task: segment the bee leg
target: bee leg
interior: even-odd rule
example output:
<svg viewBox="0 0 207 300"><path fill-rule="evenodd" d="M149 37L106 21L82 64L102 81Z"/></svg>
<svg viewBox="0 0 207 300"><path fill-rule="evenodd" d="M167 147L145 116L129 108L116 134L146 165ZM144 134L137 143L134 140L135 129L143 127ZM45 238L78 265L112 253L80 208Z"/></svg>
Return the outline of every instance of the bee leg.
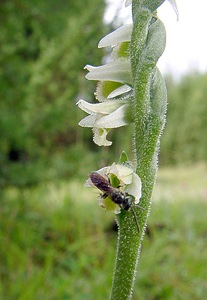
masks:
<svg viewBox="0 0 207 300"><path fill-rule="evenodd" d="M106 193L104 193L100 196L104 199L108 197L108 194Z"/></svg>
<svg viewBox="0 0 207 300"><path fill-rule="evenodd" d="M135 222L137 227L138 233L140 233L140 228L139 224L135 211L133 207L131 207L131 210L133 214Z"/></svg>
<svg viewBox="0 0 207 300"><path fill-rule="evenodd" d="M146 210L145 209L137 204L133 205L135 206L142 210Z"/></svg>

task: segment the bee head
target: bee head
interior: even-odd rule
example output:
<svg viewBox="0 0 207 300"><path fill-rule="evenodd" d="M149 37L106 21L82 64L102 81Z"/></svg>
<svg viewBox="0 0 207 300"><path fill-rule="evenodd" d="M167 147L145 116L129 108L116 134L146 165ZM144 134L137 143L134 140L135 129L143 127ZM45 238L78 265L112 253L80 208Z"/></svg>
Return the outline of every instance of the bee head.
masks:
<svg viewBox="0 0 207 300"><path fill-rule="evenodd" d="M134 200L135 198L134 196L127 193L125 193L124 196L123 200L122 207L124 210L129 210L132 205L134 204Z"/></svg>

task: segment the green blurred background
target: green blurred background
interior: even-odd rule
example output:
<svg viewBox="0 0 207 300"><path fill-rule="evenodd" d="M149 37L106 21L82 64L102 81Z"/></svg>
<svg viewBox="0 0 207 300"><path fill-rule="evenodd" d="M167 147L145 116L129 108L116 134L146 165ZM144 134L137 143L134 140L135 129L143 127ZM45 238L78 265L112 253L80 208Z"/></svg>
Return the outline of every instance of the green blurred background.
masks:
<svg viewBox="0 0 207 300"><path fill-rule="evenodd" d="M114 24L103 24L105 5L104 0L58 0L39 0L35 1L19 0L7 0L0 3L0 43L1 47L0 60L0 221L0 299L11 300L43 299L47 300L82 299L107 299L110 291L117 232L113 215L107 214L97 206L96 195L82 186L89 172L113 162L120 154L123 149L130 153L131 145L131 128L121 128L111 132L110 137L113 141L112 147L103 149L93 144L91 130L78 127L77 123L85 115L74 105L80 97L92 102L96 83L85 81L83 68L86 64L99 65L105 52L97 48L97 43L103 35L113 29ZM206 225L207 191L206 187L207 171L207 141L206 137L207 117L206 95L207 91L207 75L193 72L175 80L170 74L166 76L169 102L166 127L161 141L160 168L149 225L136 281L134 299L204 299L207 291L206 273L205 268L207 261L206 246L207 234Z"/></svg>

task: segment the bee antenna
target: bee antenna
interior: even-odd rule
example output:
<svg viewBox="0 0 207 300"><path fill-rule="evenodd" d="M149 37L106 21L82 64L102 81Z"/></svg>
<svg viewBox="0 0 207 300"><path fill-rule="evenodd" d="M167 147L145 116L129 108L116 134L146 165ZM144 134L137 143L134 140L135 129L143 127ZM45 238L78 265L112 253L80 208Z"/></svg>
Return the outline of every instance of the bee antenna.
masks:
<svg viewBox="0 0 207 300"><path fill-rule="evenodd" d="M140 228L139 223L137 218L136 213L133 207L134 206L131 206L131 210L133 214L135 222L137 227L138 233L140 232Z"/></svg>

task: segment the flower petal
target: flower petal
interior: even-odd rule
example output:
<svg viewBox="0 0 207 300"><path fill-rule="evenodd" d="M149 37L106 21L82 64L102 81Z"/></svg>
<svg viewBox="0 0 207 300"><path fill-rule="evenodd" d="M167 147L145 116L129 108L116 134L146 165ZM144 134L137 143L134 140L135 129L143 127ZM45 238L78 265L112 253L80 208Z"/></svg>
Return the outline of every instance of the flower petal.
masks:
<svg viewBox="0 0 207 300"><path fill-rule="evenodd" d="M90 65L86 65L85 67L89 72L85 77L89 80L106 80L131 84L132 82L130 61L125 59L126 60L118 60L108 64L101 66L95 67Z"/></svg>
<svg viewBox="0 0 207 300"><path fill-rule="evenodd" d="M141 190L142 186L140 177L135 173L133 173L132 176L132 183L126 187L126 192L127 192L135 197L135 204L138 204L141 197Z"/></svg>
<svg viewBox="0 0 207 300"><path fill-rule="evenodd" d="M129 41L131 40L131 36L132 30L133 25L131 24L127 24L120 27L114 31L108 34L101 39L98 45L99 48L110 46L113 46L117 44L122 42Z"/></svg>
<svg viewBox="0 0 207 300"><path fill-rule="evenodd" d="M77 103L78 107L87 113L92 114L97 113L106 115L109 114L118 108L122 105L123 105L123 101L117 100L111 100L100 103L90 103L84 100L80 99Z"/></svg>
<svg viewBox="0 0 207 300"><path fill-rule="evenodd" d="M168 0L170 3L172 7L175 12L177 17L177 22L179 19L179 14L177 5L175 0Z"/></svg>
<svg viewBox="0 0 207 300"><path fill-rule="evenodd" d="M87 116L81 120L78 124L78 125L82 127L86 127L93 128L95 123L97 119L97 114L92 114L88 116Z"/></svg>
<svg viewBox="0 0 207 300"><path fill-rule="evenodd" d="M107 98L109 99L119 96L132 90L132 86L131 88L130 86L125 84L126 85L122 85L110 93Z"/></svg>
<svg viewBox="0 0 207 300"><path fill-rule="evenodd" d="M127 125L129 123L125 120L126 110L128 105L126 104L124 104L113 112L105 116L101 116L100 118L96 120L95 125L95 127L102 128L116 128Z"/></svg>
<svg viewBox="0 0 207 300"><path fill-rule="evenodd" d="M125 184L128 185L132 183L132 179L133 169L121 164L117 164L116 166L118 174L118 178Z"/></svg>

